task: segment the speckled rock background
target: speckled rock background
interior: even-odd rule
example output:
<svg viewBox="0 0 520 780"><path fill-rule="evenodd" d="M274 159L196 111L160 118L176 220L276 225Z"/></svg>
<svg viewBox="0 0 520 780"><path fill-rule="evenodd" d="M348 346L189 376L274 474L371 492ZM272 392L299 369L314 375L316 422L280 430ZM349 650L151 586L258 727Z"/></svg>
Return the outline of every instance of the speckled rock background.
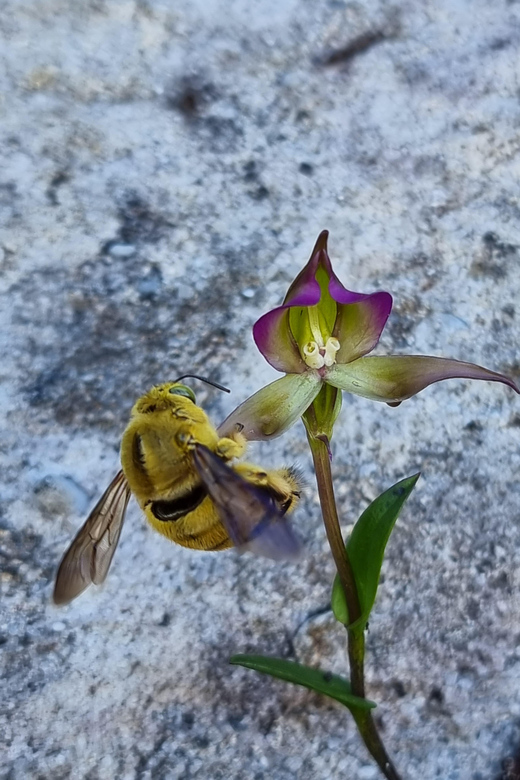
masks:
<svg viewBox="0 0 520 780"><path fill-rule="evenodd" d="M1 432L0 777L4 780L178 778L268 779L378 778L347 712L319 697L226 664L232 652L256 651L282 655L343 672L345 638L325 608L333 571L320 518L303 428L299 425L273 444L253 447L254 457L269 464L297 462L307 474L309 489L296 517L309 551L302 566L281 566L230 552L214 555L182 551L153 534L132 506L108 582L61 610L49 602L59 556L118 467L118 443L132 403L152 383L194 370L231 386L232 397L195 384L199 400L217 421L275 374L253 348L250 329L257 316L278 303L324 227L331 231L330 253L344 283L357 291L391 290L395 309L379 346L380 352L435 354L471 360L519 378L520 4L514 0L406 0L402 2L165 0L5 0L0 10L0 330ZM500 385L453 381L434 386L396 409L346 397L334 444L338 499L346 528L370 500L397 479L421 469L424 474L393 535L369 635L369 695L380 703L376 714L386 743L405 779L480 780L512 779L520 729L520 618L519 399Z"/></svg>

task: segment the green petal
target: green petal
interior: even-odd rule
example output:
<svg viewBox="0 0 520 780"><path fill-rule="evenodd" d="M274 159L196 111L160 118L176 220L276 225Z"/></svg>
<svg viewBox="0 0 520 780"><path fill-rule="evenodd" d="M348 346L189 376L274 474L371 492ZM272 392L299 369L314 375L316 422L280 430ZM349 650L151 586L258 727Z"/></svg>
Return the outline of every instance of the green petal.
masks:
<svg viewBox="0 0 520 780"><path fill-rule="evenodd" d="M361 358L345 365L336 364L326 371L324 378L327 383L342 390L373 400L396 404L416 394L432 383L451 378L459 378L476 379L503 383L513 388L516 392L520 391L514 382L506 376L471 363L437 357L419 356L372 356Z"/></svg>
<svg viewBox="0 0 520 780"><path fill-rule="evenodd" d="M317 371L310 370L300 374L289 374L264 387L239 406L218 428L219 436L230 436L239 431L249 440L266 440L281 435L300 418L316 397L323 383Z"/></svg>

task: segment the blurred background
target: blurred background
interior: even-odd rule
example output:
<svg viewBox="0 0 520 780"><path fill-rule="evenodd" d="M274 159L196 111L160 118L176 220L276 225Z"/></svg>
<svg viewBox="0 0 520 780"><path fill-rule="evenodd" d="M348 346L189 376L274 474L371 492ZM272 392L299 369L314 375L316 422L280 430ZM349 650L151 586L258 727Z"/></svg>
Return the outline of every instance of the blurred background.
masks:
<svg viewBox="0 0 520 780"><path fill-rule="evenodd" d="M268 465L297 463L309 483L296 519L309 551L301 565L282 565L229 552L214 555L183 550L154 534L132 504L108 581L61 610L50 603L54 574L63 551L117 470L120 438L134 400L152 384L192 371L230 386L231 396L193 383L198 399L216 423L257 388L278 377L254 348L250 328L260 315L280 302L322 229L330 230L329 251L337 273L348 288L364 292L387 288L396 302L377 352L443 355L476 362L519 379L520 5L514 0L426 0L401 2L164 0L5 0L0 13L0 483L0 668L3 694L0 715L0 776L3 780L181 778L312 780L331 777L378 778L346 710L315 695L226 664L234 652L264 652L345 673L345 636L326 608L333 574L301 423L275 442L252 447L252 457ZM394 531L368 636L368 695L380 704L376 715L385 744L406 778L469 780L504 779L518 747L520 715L520 570L519 449L520 408L513 392L503 386L454 380L430 388L396 409L346 396L333 443L337 495L345 532L371 499L394 482L421 469L423 476Z"/></svg>

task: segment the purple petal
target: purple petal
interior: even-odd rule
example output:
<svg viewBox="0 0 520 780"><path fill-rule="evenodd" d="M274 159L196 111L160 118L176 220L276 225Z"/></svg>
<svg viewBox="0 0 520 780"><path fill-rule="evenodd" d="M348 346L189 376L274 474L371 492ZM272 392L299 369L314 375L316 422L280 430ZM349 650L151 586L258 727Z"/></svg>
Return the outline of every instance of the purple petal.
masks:
<svg viewBox="0 0 520 780"><path fill-rule="evenodd" d="M335 302L344 306L338 306L338 314L333 334L340 341L341 347L336 357L337 363L347 363L365 355L374 349L377 344L392 309L392 296L385 291L368 294L356 293L345 288L334 272L330 259L327 252L325 239L325 245L320 255L320 262L325 269L330 279L329 286L329 293Z"/></svg>
<svg viewBox="0 0 520 780"><path fill-rule="evenodd" d="M310 259L306 265L290 286L284 300L284 304L263 315L253 326L253 336L258 349L269 363L277 370L287 373L302 373L308 369L301 356L300 351L292 335L289 324L289 308L296 306L312 306L319 302L321 294L320 287L315 277L319 262L321 248L326 248L328 231L323 231L319 236Z"/></svg>
<svg viewBox="0 0 520 780"><path fill-rule="evenodd" d="M239 431L247 440L266 440L281 435L297 421L311 404L318 393L322 384L322 380L317 372L310 370L303 374L290 374L264 387L236 408L217 429L220 437L231 437Z"/></svg>
<svg viewBox="0 0 520 780"><path fill-rule="evenodd" d="M284 299L284 304L294 306L309 306L317 304L320 299L320 287L315 277L321 259L325 256L330 266L330 260L328 260L327 251L328 231L324 230L319 235L308 262L292 283Z"/></svg>
<svg viewBox="0 0 520 780"><path fill-rule="evenodd" d="M289 306L280 306L263 315L253 326L253 337L259 350L265 358L276 370L286 373L295 373L300 374L306 371L307 367L302 358L300 352L292 335L289 324Z"/></svg>
<svg viewBox="0 0 520 780"><path fill-rule="evenodd" d="M373 350L378 342L392 308L392 296L386 292L378 292L366 295L351 293L343 288L342 299L356 297L359 302L352 302L348 305L340 305L346 301L340 299L340 292L337 288L332 296L340 303L333 333L340 343L340 348L336 356L337 364L349 363L362 357Z"/></svg>
<svg viewBox="0 0 520 780"><path fill-rule="evenodd" d="M392 404L396 404L416 394L431 384L445 379L456 378L476 379L504 383L520 394L520 390L513 380L506 376L486 369L475 364L437 357L419 356L374 356L361 358L346 365L335 365L328 369L324 377L325 381L333 386L363 397Z"/></svg>

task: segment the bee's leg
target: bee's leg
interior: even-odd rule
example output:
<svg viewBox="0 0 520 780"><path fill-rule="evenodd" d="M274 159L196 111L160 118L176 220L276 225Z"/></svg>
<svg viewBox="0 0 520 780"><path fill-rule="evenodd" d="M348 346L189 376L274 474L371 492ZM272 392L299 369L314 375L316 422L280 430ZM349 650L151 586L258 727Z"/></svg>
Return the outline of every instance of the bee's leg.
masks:
<svg viewBox="0 0 520 780"><path fill-rule="evenodd" d="M246 450L247 442L244 436L239 433L235 433L232 438L224 437L219 439L215 452L221 458L226 461L241 457Z"/></svg>
<svg viewBox="0 0 520 780"><path fill-rule="evenodd" d="M250 483L266 490L275 501L283 514L292 512L296 506L300 498L303 487L303 480L297 469L292 467L275 470L265 470L255 465L247 463L240 463L233 466L234 470Z"/></svg>
<svg viewBox="0 0 520 780"><path fill-rule="evenodd" d="M188 425L184 426L179 426L179 427L175 434L175 442L178 448L185 454L190 453L197 442L193 435L192 436L191 426Z"/></svg>

